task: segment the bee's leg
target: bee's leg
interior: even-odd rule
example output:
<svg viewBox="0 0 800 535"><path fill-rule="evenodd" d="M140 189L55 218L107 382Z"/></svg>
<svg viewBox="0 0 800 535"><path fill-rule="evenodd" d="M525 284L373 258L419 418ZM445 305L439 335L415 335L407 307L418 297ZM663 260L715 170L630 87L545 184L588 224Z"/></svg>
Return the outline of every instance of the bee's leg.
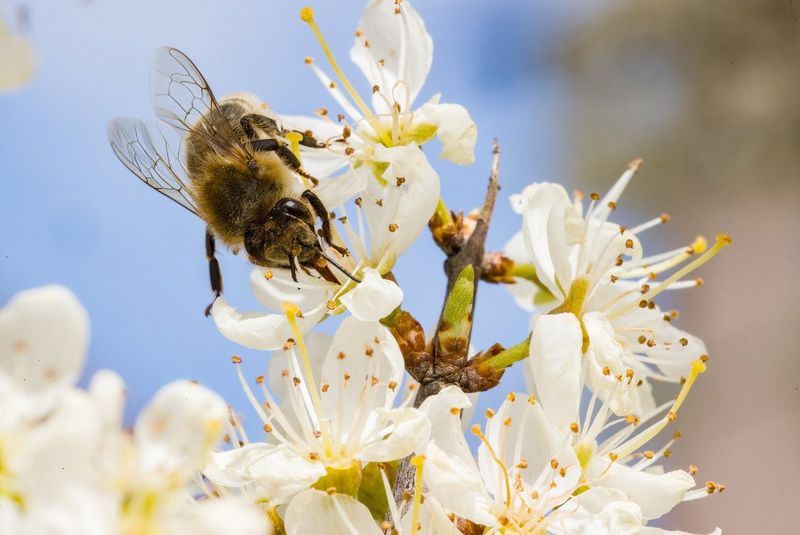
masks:
<svg viewBox="0 0 800 535"><path fill-rule="evenodd" d="M248 114L241 117L240 122L242 128L249 139L254 139L256 134L254 126L262 130L269 135L279 133L279 130L276 122L272 119L263 115L257 114Z"/></svg>
<svg viewBox="0 0 800 535"><path fill-rule="evenodd" d="M342 255L346 254L346 248L337 245L333 243L330 221L330 215L321 200L315 193L310 190L305 190L301 196L308 201L315 213L321 220L322 225L321 234L327 245L333 248Z"/></svg>
<svg viewBox="0 0 800 535"><path fill-rule="evenodd" d="M318 179L307 173L303 169L300 161L290 148L276 139L262 139L249 142L254 151L271 151L276 153L281 159L291 170L308 179L315 185L319 183Z"/></svg>
<svg viewBox="0 0 800 535"><path fill-rule="evenodd" d="M293 256L290 252L288 257L289 265L289 266L292 279L294 282L298 282L297 274L297 270L294 259L294 254Z"/></svg>
<svg viewBox="0 0 800 535"><path fill-rule="evenodd" d="M205 315L209 316L213 305L217 298L221 296L223 288L222 276L218 261L215 256L215 239L209 228L207 228L206 233L205 246L206 244L206 254L209 264L209 271L211 288L215 295L215 300L208 305L205 311Z"/></svg>

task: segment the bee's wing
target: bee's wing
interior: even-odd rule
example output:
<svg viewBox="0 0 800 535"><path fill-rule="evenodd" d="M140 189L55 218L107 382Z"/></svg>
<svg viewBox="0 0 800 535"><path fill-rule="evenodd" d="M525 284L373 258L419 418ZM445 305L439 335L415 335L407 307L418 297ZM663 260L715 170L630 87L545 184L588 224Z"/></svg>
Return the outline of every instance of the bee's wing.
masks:
<svg viewBox="0 0 800 535"><path fill-rule="evenodd" d="M168 47L162 47L157 50L154 56L150 82L151 97L156 115L161 120L179 131L184 135L189 132L199 136L218 153L228 156L250 155L250 151L243 145L237 132L224 115L207 81L193 62L182 51ZM210 120L200 121L204 117Z"/></svg>
<svg viewBox="0 0 800 535"><path fill-rule="evenodd" d="M189 180L180 156L180 147L174 148L170 146L166 139L159 131L154 137L142 120L128 118L116 118L108 124L108 138L112 148L117 157L131 172L148 185L198 216L197 204L188 187Z"/></svg>

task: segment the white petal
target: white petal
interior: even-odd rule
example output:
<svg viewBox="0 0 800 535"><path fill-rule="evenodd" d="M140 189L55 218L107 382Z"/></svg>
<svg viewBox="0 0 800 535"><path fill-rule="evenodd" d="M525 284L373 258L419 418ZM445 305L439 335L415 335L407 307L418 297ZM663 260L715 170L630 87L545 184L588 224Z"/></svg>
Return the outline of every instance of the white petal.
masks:
<svg viewBox="0 0 800 535"><path fill-rule="evenodd" d="M428 102L418 110L414 112L414 123L431 124L437 125L437 134L444 148L439 155L439 159L445 159L460 165L470 165L475 162L474 149L477 138L477 127L464 106L453 104L436 104Z"/></svg>
<svg viewBox="0 0 800 535"><path fill-rule="evenodd" d="M533 403L523 394L516 394L506 399L493 417L487 420L485 435L495 454L511 472L512 479L518 474L527 485L534 485L543 472L554 473L551 462L555 458L561 467L565 469L564 475L551 478L557 485L547 490L547 499L559 503L572 494L581 475L581 468L572 446L571 433L557 430L548 419L539 403ZM485 444L481 444L478 453L480 470L484 480L491 490L496 488L495 496L503 494L505 475L489 452ZM525 461L525 468L518 468L521 460Z"/></svg>
<svg viewBox="0 0 800 535"><path fill-rule="evenodd" d="M297 306L301 311L306 312L313 310L328 300L337 286L331 283L309 275L298 269L298 283L293 282L289 269L277 269L254 267L250 274L250 284L252 292L258 301L267 308L273 311L283 312L282 303L289 302Z"/></svg>
<svg viewBox="0 0 800 535"><path fill-rule="evenodd" d="M438 501L431 494L425 494L420 510L419 527L419 535L462 535L455 523L450 518L447 512ZM412 515L407 513L401 518L399 534L411 534L411 525Z"/></svg>
<svg viewBox="0 0 800 535"><path fill-rule="evenodd" d="M315 194L322 200L326 207L333 209L342 205L348 200L355 197L366 190L367 185L366 181L369 177L362 173L354 172L352 168L348 168L338 175L322 180L319 185L314 190Z"/></svg>
<svg viewBox="0 0 800 535"><path fill-rule="evenodd" d="M234 488L254 484L264 495L273 501L287 499L296 493L308 488L326 473L323 464L310 462L285 446L261 443L250 443L240 448L213 454L209 462L203 470L203 474L212 481L220 485Z"/></svg>
<svg viewBox="0 0 800 535"><path fill-rule="evenodd" d="M226 302L222 296L215 300L211 310L211 315L220 333L227 338L232 341L252 349L265 350L274 350L282 347L285 342L294 335L287 319L284 314L267 314L254 312L240 313ZM297 319L300 331L306 331L312 328L325 313L324 306L318 312Z"/></svg>
<svg viewBox="0 0 800 535"><path fill-rule="evenodd" d="M281 399L287 395L288 384L291 380L283 377L283 371L292 369L290 351L278 350L271 353L268 360L268 370L267 377L270 390L274 397ZM304 333L304 339L307 349L315 384L320 385L320 377L322 365L331 345L332 336L315 331Z"/></svg>
<svg viewBox="0 0 800 535"><path fill-rule="evenodd" d="M408 111L424 83L431 66L433 51L433 42L421 18L408 1L403 2L400 6L403 11L402 15L395 14L395 3L378 0L370 0L365 8L358 27L364 34L357 37L350 53L351 60L361 69L371 86L378 85L389 100L396 101L402 106L402 111ZM378 113L390 113L390 109L378 95L373 95L373 104ZM367 40L370 46L364 45ZM379 66L381 59L384 64Z"/></svg>
<svg viewBox="0 0 800 535"><path fill-rule="evenodd" d="M48 418L31 429L16 436L16 441L3 446L10 456L11 469L15 476L24 482L29 498L49 502L59 499L63 490L71 487L96 485L103 481L95 455L106 438L102 420L97 406L86 392L75 389L64 393L59 400L59 405ZM9 463L9 459L4 459L4 464Z"/></svg>
<svg viewBox="0 0 800 535"><path fill-rule="evenodd" d="M287 535L302 535L322 533L341 534L364 534L383 535L366 506L349 496L341 494L329 495L325 492L314 490L308 490L296 495L287 508L285 516L285 526Z"/></svg>
<svg viewBox="0 0 800 535"><path fill-rule="evenodd" d="M472 470L477 471L477 467L469 447L464 437L460 415L460 411L468 408L472 405L467 395L462 392L458 387L451 385L446 387L436 394L425 399L419 408L427 414L431 424L431 435L430 440L438 444L440 449L450 456L457 457L467 466L471 466Z"/></svg>
<svg viewBox="0 0 800 535"><path fill-rule="evenodd" d="M534 264L538 278L550 291L553 295L564 299L569 288L563 288L556 284L554 263L551 257L550 236L548 230L548 220L553 209L560 203L569 202L569 198L565 189L558 184L546 183L538 183L526 187L521 194L512 197L512 208L523 215L523 233L528 250Z"/></svg>
<svg viewBox="0 0 800 535"><path fill-rule="evenodd" d="M188 502L177 510L168 511L160 525L163 532L175 535L218 535L224 533L229 533L239 535L272 535L274 529L259 509L243 497L233 496L206 499L199 502Z"/></svg>
<svg viewBox="0 0 800 535"><path fill-rule="evenodd" d="M373 161L390 164L381 177L387 182L387 186L379 187L374 186L375 180L370 181L372 198L383 199L383 206L370 202L365 202L363 208L369 229L370 239L371 258L379 260L386 252L395 258L401 255L416 239L425 228L437 205L440 193L440 184L439 177L425 157L424 153L415 144L388 148L381 145L375 145ZM401 186L396 185L398 177L406 179Z"/></svg>
<svg viewBox="0 0 800 535"><path fill-rule="evenodd" d="M0 375L6 375L16 387L30 396L28 411L30 417L37 417L50 408L59 394L76 382L83 368L89 340L89 320L86 311L73 294L66 288L54 285L21 292L13 297L0 312Z"/></svg>
<svg viewBox="0 0 800 535"><path fill-rule="evenodd" d="M649 519L657 518L668 512L676 505L682 501L688 490L694 487L695 481L686 471L678 470L661 474L653 474L639 471L618 463L613 463L604 476L603 476L593 484L620 490L641 507L643 516Z"/></svg>
<svg viewBox="0 0 800 535"><path fill-rule="evenodd" d="M0 31L0 56L3 60L0 64L0 91L5 91L18 89L28 82L33 75L36 64L36 54L31 45L22 37L14 34L2 27Z"/></svg>
<svg viewBox="0 0 800 535"><path fill-rule="evenodd" d="M640 396L640 387L636 385L641 377L635 375L630 381L626 377L626 370L631 369L638 373L638 367L632 356L616 341L614 328L600 312L590 312L583 315L583 320L589 339L589 346L584 358L584 364L587 368L586 383L592 391L597 393L599 398L610 403L611 410L616 414L622 416L644 414ZM603 371L606 367L611 372L606 376ZM615 378L622 375L622 382Z"/></svg>
<svg viewBox="0 0 800 535"><path fill-rule="evenodd" d="M388 410L379 408L376 412L376 423L366 434L372 438L366 446L362 448L358 456L363 462L385 462L399 460L415 452L421 452L428 441L431 430L430 422L425 413L418 409L408 407Z"/></svg>
<svg viewBox="0 0 800 535"><path fill-rule="evenodd" d="M362 282L356 285L354 289L344 295L340 299L342 303L355 317L363 321L377 321L387 316L401 304L403 297L403 291L395 282L384 278L374 269L368 268L363 271Z"/></svg>
<svg viewBox="0 0 800 535"><path fill-rule="evenodd" d="M342 435L347 435L349 426L354 425L363 411L371 411L375 408L391 408L404 374L404 361L397 342L385 327L377 322L363 322L352 316L344 319L336 332L322 367L321 382L330 386L322 395L323 413L339 421Z"/></svg>
<svg viewBox="0 0 800 535"><path fill-rule="evenodd" d="M189 381L176 381L161 388L146 407L140 413L134 428L134 438L138 453L141 468L147 473L159 474L178 473L186 477L204 464L213 447L222 437L227 416L227 407L225 402L215 393L203 386Z"/></svg>
<svg viewBox="0 0 800 535"><path fill-rule="evenodd" d="M89 392L96 406L100 412L102 421L106 429L111 430L116 430L121 429L123 418L123 413L126 394L125 384L120 376L114 372L109 370L100 370L94 374L91 380L89 388Z"/></svg>
<svg viewBox="0 0 800 535"><path fill-rule="evenodd" d="M460 458L451 456L437 446L436 442L431 442L426 449L423 471L423 479L430 492L442 505L445 509L479 524L492 525L496 523L496 519L489 512L492 505L492 501L486 489L479 473L471 466L463 462Z"/></svg>
<svg viewBox="0 0 800 535"><path fill-rule="evenodd" d="M580 494L577 499L582 509L599 520L603 527L603 533L618 535L639 535L644 521L640 507L634 502L630 501L624 493L611 489L600 487L594 487Z"/></svg>
<svg viewBox="0 0 800 535"><path fill-rule="evenodd" d="M579 408L582 389L581 380L581 362L582 332L577 318L571 312L553 315L544 315L537 318L533 327L530 350L529 366L540 400L549 419L560 430L566 430L571 423L579 420Z"/></svg>

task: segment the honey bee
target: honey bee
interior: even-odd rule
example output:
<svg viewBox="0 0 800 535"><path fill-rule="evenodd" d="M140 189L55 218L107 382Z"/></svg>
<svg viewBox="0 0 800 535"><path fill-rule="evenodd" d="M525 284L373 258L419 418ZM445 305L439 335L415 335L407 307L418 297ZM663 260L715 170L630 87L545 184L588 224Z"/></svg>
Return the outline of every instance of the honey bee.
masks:
<svg viewBox="0 0 800 535"><path fill-rule="evenodd" d="M251 94L236 94L217 101L206 80L191 60L179 50L165 47L157 50L151 74L151 95L157 119L178 131L181 141L170 143L161 131L156 135L139 119L116 118L108 125L108 139L117 157L131 172L148 185L206 221L206 252L212 290L217 298L223 291L222 275L215 255L217 238L235 252L243 248L253 264L266 267L288 268L296 283L298 266L307 272L312 269L328 281L339 282L327 264L331 264L351 279L359 281L335 262L325 251L328 246L345 255L346 249L333 244L328 210L314 192L302 185L301 176L315 185L319 182L305 171L287 139L291 131L282 129L280 125ZM315 139L312 132L294 132L295 139L306 147L323 149L327 145ZM317 217L321 223L319 232L314 225Z"/></svg>

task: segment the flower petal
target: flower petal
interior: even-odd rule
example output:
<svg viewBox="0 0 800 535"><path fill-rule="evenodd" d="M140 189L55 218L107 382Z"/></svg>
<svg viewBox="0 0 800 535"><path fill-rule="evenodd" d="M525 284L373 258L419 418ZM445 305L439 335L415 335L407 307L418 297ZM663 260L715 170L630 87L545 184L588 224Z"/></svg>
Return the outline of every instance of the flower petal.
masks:
<svg viewBox="0 0 800 535"><path fill-rule="evenodd" d="M230 533L238 535L271 535L273 531L262 512L254 505L248 502L244 497L233 496L201 500L198 505L189 501L182 507L170 510L160 523L161 532L177 535L217 535L223 533Z"/></svg>
<svg viewBox="0 0 800 535"><path fill-rule="evenodd" d="M325 492L314 490L307 490L294 497L286 510L284 521L287 535L303 535L321 533L380 535L383 533L379 528L367 507L349 496L342 494L336 494L330 495Z"/></svg>
<svg viewBox="0 0 800 535"><path fill-rule="evenodd" d="M403 111L408 111L423 85L431 67L433 54L433 42L425 27L423 20L407 0L401 4L378 0L369 0L358 25L360 31L350 52L351 60L361 69L371 86L378 85L385 96L391 101L398 102ZM391 113L391 108L379 94L374 94L373 99L373 106L379 114ZM401 15L394 12L397 5L402 11Z"/></svg>
<svg viewBox="0 0 800 535"><path fill-rule="evenodd" d="M240 313L226 302L223 297L217 297L211 309L211 315L220 333L231 341L250 348L260 350L274 350L282 347L286 341L294 336L291 328L284 314L267 314L254 312ZM298 319L298 325L302 331L306 331L313 327L325 313L325 308L321 307L319 311Z"/></svg>
<svg viewBox="0 0 800 535"><path fill-rule="evenodd" d="M589 345L584 358L584 365L587 369L586 383L592 391L597 393L600 399L609 402L611 410L616 414L622 416L643 414L642 402L638 382L640 378L639 367L632 355L617 342L614 329L602 313L590 312L583 315L583 322L589 338ZM635 374L629 379L625 378L627 370L632 370ZM616 378L622 376L624 380L620 381ZM608 376L604 372L605 368L609 371Z"/></svg>
<svg viewBox="0 0 800 535"><path fill-rule="evenodd" d="M581 377L581 362L582 332L578 319L570 312L560 314L539 316L534 323L530 348L529 366L537 392L546 414L552 423L560 430L565 431L570 424L579 420L579 408L582 390Z"/></svg>
<svg viewBox="0 0 800 535"><path fill-rule="evenodd" d="M415 452L421 452L428 441L431 430L430 422L425 413L418 409L410 408L387 409L378 409L376 413L376 422L365 434L373 438L361 450L358 456L363 462L387 462L401 459Z"/></svg>
<svg viewBox="0 0 800 535"><path fill-rule="evenodd" d="M202 471L209 480L223 486L236 488L254 484L268 499L281 501L289 498L296 493L308 488L326 473L324 464L310 462L285 446L262 443L250 443L239 448L223 452L217 452L212 455L210 461Z"/></svg>
<svg viewBox="0 0 800 535"><path fill-rule="evenodd" d="M477 472L477 466L465 439L460 416L461 411L468 408L472 405L467 395L462 392L458 387L451 385L442 389L436 394L425 399L419 408L426 413L431 423L431 433L430 440L436 442L441 450L450 456L458 458L466 465Z"/></svg>
<svg viewBox="0 0 800 535"><path fill-rule="evenodd" d="M337 286L327 281L311 276L299 269L297 274L298 282L294 282L289 269L254 267L250 274L250 285L255 298L268 309L279 312L283 312L282 303L289 302L295 305L303 312L312 311L328 300Z"/></svg>
<svg viewBox="0 0 800 535"><path fill-rule="evenodd" d="M414 123L432 124L437 125L437 135L444 147L438 157L460 165L470 165L475 162L474 149L477 138L477 127L466 109L462 105L443 103L443 104L428 102L418 110L414 112Z"/></svg>
<svg viewBox="0 0 800 535"><path fill-rule="evenodd" d="M141 469L146 473L159 474L175 473L188 477L205 462L213 447L222 437L227 416L227 405L218 395L205 387L191 381L176 381L161 388L139 415L134 428L134 437Z"/></svg>
<svg viewBox="0 0 800 535"><path fill-rule="evenodd" d="M381 259L386 255L397 258L411 245L425 228L437 205L440 193L440 183L438 174L434 171L424 154L416 145L407 145L395 147L386 147L377 144L374 148L373 161L389 164L382 176L386 186L379 186L376 180L370 180L369 185L371 198L382 199L382 205L372 202L364 203L363 208L369 230L370 239L371 259ZM399 177L405 180L401 185L397 185Z"/></svg>
<svg viewBox="0 0 800 535"><path fill-rule="evenodd" d="M494 525L497 521L490 513L492 502L479 473L474 467L464 463L459 457L453 457L438 447L436 443L432 441L426 449L423 473L423 479L430 492L441 504L445 509L474 522L489 526Z"/></svg>
<svg viewBox="0 0 800 535"><path fill-rule="evenodd" d="M26 410L30 418L36 418L51 408L57 396L76 383L83 368L87 351L89 336L89 320L86 311L74 295L66 288L53 285L21 292L14 296L0 312L0 375L5 375L13 385L29 397Z"/></svg>
<svg viewBox="0 0 800 535"><path fill-rule="evenodd" d="M566 190L558 184L546 183L537 183L526 187L521 194L512 195L511 201L513 209L523 215L523 236L540 281L549 289L552 295L559 297L562 302L570 288L564 288L556 283L554 263L551 257L550 238L548 230L548 222L551 212L558 204L569 200Z"/></svg>
<svg viewBox="0 0 800 535"><path fill-rule="evenodd" d="M382 278L376 270L367 267L363 273L363 279L354 289L340 297L342 303L355 317L363 321L377 321L384 318L399 306L403 298L403 291L394 281Z"/></svg>
<svg viewBox="0 0 800 535"><path fill-rule="evenodd" d="M695 482L692 476L685 471L677 470L661 474L654 474L640 471L618 463L612 463L606 473L593 483L594 486L602 486L620 490L640 506L644 517L650 519L657 518L668 512L675 506L683 500L688 490L695 486Z"/></svg>
<svg viewBox="0 0 800 535"><path fill-rule="evenodd" d="M360 432L359 418L366 418L368 413L376 408L391 408L404 373L404 361L397 342L385 327L377 322L364 322L351 316L342 321L334 336L322 366L321 383L330 385L322 394L323 414L331 415L332 420L351 424L352 428L342 428L340 438L344 439L352 430Z"/></svg>

